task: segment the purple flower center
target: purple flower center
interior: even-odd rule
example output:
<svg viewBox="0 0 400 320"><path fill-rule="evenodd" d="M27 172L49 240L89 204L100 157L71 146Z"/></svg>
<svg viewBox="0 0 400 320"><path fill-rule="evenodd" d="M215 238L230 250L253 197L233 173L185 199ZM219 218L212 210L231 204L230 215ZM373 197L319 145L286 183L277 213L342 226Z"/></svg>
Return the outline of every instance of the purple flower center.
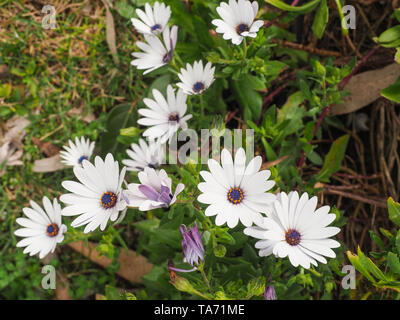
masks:
<svg viewBox="0 0 400 320"><path fill-rule="evenodd" d="M248 31L249 29L248 25L246 24L242 24L244 23L237 25L236 28L237 33L240 35L244 32Z"/></svg>
<svg viewBox="0 0 400 320"><path fill-rule="evenodd" d="M169 116L169 118L168 118L170 122L179 122L180 118L178 113L176 112L172 112Z"/></svg>
<svg viewBox="0 0 400 320"><path fill-rule="evenodd" d="M202 91L203 89L204 91L205 85L201 82L196 82L193 86L193 91L196 93L198 93Z"/></svg>
<svg viewBox="0 0 400 320"><path fill-rule="evenodd" d="M46 231L47 236L52 237L54 237L58 235L59 229L58 225L54 223L53 223L49 225L48 224Z"/></svg>
<svg viewBox="0 0 400 320"><path fill-rule="evenodd" d="M228 199L228 201L235 205L240 203L242 202L244 198L244 194L242 190L238 187L236 187L230 189L227 195Z"/></svg>
<svg viewBox="0 0 400 320"><path fill-rule="evenodd" d="M157 31L159 29L161 29L161 25L160 24L156 24L152 26L151 29L152 32Z"/></svg>
<svg viewBox="0 0 400 320"><path fill-rule="evenodd" d="M115 206L118 198L116 194L112 192L106 192L102 195L101 200L101 204L104 209L109 209Z"/></svg>
<svg viewBox="0 0 400 320"><path fill-rule="evenodd" d="M288 229L285 233L285 238L286 242L292 246L295 246L299 244L301 240L301 235L297 230L293 229Z"/></svg>
<svg viewBox="0 0 400 320"><path fill-rule="evenodd" d="M78 163L80 164L84 161L82 160L88 160L88 157L84 155L82 156L78 159Z"/></svg>

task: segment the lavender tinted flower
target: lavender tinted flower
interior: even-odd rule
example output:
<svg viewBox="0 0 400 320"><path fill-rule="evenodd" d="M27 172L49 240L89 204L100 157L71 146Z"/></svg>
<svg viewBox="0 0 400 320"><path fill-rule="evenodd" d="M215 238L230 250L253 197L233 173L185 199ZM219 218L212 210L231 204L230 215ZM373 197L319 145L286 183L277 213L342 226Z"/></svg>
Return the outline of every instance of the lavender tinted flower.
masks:
<svg viewBox="0 0 400 320"><path fill-rule="evenodd" d="M193 228L192 226L188 232L187 227L181 224L180 230L182 234L183 238L182 242L183 254L186 261L194 267L199 264L199 260L204 261L204 249L202 241L202 237L200 234L196 222Z"/></svg>
<svg viewBox="0 0 400 320"><path fill-rule="evenodd" d="M277 298L275 290L273 285L270 285L266 284L264 294L264 299L267 300L277 300Z"/></svg>

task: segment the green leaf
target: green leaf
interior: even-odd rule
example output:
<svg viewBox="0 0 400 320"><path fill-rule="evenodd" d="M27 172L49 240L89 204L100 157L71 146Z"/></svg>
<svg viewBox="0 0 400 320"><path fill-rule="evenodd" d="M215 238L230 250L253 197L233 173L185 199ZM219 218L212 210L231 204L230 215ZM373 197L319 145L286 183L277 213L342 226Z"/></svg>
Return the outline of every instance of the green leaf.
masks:
<svg viewBox="0 0 400 320"><path fill-rule="evenodd" d="M395 83L386 88L381 91L381 95L386 98L397 103L400 103L400 77Z"/></svg>
<svg viewBox="0 0 400 320"><path fill-rule="evenodd" d="M0 98L6 98L10 95L12 90L12 86L10 84L6 83L1 85L0 86Z"/></svg>
<svg viewBox="0 0 400 320"><path fill-rule="evenodd" d="M400 274L400 263L399 259L397 255L391 252L389 252L387 257L387 261L388 265L393 273Z"/></svg>
<svg viewBox="0 0 400 320"><path fill-rule="evenodd" d="M372 260L365 256L364 254L358 246L358 256L361 263L368 271L374 275L377 279L385 281L387 280L385 275L383 273L372 261Z"/></svg>
<svg viewBox="0 0 400 320"><path fill-rule="evenodd" d="M243 111L245 120L251 120L257 121L260 117L262 105L262 99L260 95L257 91L253 89L252 84L250 78L247 74L243 79L236 81L232 81L233 86L233 90Z"/></svg>
<svg viewBox="0 0 400 320"><path fill-rule="evenodd" d="M395 239L395 243L397 251L397 252L400 256L400 229L397 234Z"/></svg>
<svg viewBox="0 0 400 320"><path fill-rule="evenodd" d="M324 164L320 172L317 176L318 181L324 182L328 182L332 174L340 170L342 162L347 146L349 138L349 135L345 135L335 140L330 149L325 159Z"/></svg>
<svg viewBox="0 0 400 320"><path fill-rule="evenodd" d="M357 255L354 254L349 251L347 251L347 255L349 260L354 267L363 275L370 281L375 284L375 280L364 266L361 264L360 259Z"/></svg>
<svg viewBox="0 0 400 320"><path fill-rule="evenodd" d="M389 197L387 201L388 208L389 214L389 219L393 222L399 226L400 226L400 204L396 202L390 197Z"/></svg>
<svg viewBox="0 0 400 320"><path fill-rule="evenodd" d="M396 47L400 41L400 25L397 25L385 31L379 36L377 40L380 45L387 47Z"/></svg>
<svg viewBox="0 0 400 320"><path fill-rule="evenodd" d="M129 19L135 17L136 17L135 12L135 8L130 5L127 3L122 1L118 1L116 5L117 10L119 14L125 18Z"/></svg>
<svg viewBox="0 0 400 320"><path fill-rule="evenodd" d="M326 0L322 0L320 5L317 11L313 22L312 29L312 30L316 36L317 36L320 40L325 30L329 17L329 8L328 8Z"/></svg>
<svg viewBox="0 0 400 320"><path fill-rule="evenodd" d="M129 104L121 104L114 107L109 113L107 118L106 127L107 132L102 135L100 147L101 153L103 156L110 152L113 153L117 148L118 143L116 139L120 134L120 130L127 127L131 127L138 126L133 115L133 106Z"/></svg>
<svg viewBox="0 0 400 320"><path fill-rule="evenodd" d="M292 6L283 2L279 0L266 0L264 1L280 9L291 12L302 13L306 13L311 11L318 5L321 0L313 0L303 5L299 6Z"/></svg>

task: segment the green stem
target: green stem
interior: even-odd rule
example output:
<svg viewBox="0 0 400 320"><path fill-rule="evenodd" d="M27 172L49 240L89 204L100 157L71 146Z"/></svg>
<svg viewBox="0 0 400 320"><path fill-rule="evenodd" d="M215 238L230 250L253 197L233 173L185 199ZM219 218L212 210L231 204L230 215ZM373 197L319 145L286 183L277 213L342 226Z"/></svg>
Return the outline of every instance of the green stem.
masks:
<svg viewBox="0 0 400 320"><path fill-rule="evenodd" d="M204 103L202 94L199 95L200 103L200 117L203 117L204 113Z"/></svg>
<svg viewBox="0 0 400 320"><path fill-rule="evenodd" d="M247 41L245 37L243 39L244 48L243 49L243 60L245 60L247 56L247 49L248 49L247 45Z"/></svg>
<svg viewBox="0 0 400 320"><path fill-rule="evenodd" d="M205 273L204 269L204 265L202 261L201 261L198 266L198 271L199 269L203 277L204 281L206 284L211 294L212 293L214 296L214 293L211 287L208 279Z"/></svg>

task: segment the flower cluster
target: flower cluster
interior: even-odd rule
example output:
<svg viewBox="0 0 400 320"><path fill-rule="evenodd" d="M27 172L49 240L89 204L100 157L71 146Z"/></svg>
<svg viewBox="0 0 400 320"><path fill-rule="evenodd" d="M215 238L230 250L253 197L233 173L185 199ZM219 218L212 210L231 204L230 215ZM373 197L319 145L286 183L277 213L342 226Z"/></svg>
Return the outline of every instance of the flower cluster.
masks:
<svg viewBox="0 0 400 320"><path fill-rule="evenodd" d="M123 159L123 169L109 152L104 159L97 155L91 163L95 144L83 137L70 141L61 153L64 165L71 166L77 181L62 181L62 187L70 193L61 194L60 201L66 205L62 209L55 198L52 203L47 197L43 198L44 210L34 202L30 203L32 208L23 208L26 218L18 218L17 223L23 227L14 232L17 236L26 237L16 245L26 248L24 252L32 254L40 253L40 258L55 250L56 244L62 241L67 228L61 221L61 216L77 216L71 223L72 228L84 226L84 234L100 228L103 232L109 222L121 222L129 206L144 211L160 208L167 208L176 203L178 195L186 188L181 182L173 187L172 180L161 166L166 160L164 146L180 129L185 130L192 115L187 113L187 95L202 95L214 82L215 67L209 62L205 65L199 60L180 69L178 76L181 82L167 85L166 95L156 89L152 89L152 98L144 98L143 102L146 107L138 110L140 117L138 124L146 127L142 137L126 151L130 159ZM200 192L196 200L205 205L205 216L215 216L215 226L227 225L230 229L242 224L246 235L259 239L255 244L260 256L274 255L280 258L288 257L292 266L308 268L319 263L327 263L326 257L335 258L335 253L332 249L340 246L339 242L329 239L341 230L330 225L337 216L330 213L330 206L324 206L317 209L317 197L311 197L306 193L299 195L297 191L275 194L271 192L275 185L269 170L263 169L261 155L247 160L244 148L238 148L233 155L227 148L222 150L220 160L208 159L208 171L201 171L200 175L204 181L197 185ZM133 52L134 59L131 63L146 74L173 61L178 37L178 27L168 25L172 10L163 3L155 2L153 8L147 3L144 11L136 9L139 19L132 17L132 25L143 35L144 41L135 43L142 52ZM258 13L258 3L245 0L229 0L229 4L222 1L217 11L221 18L212 21L217 33L222 33L224 39L231 40L233 44L239 45L245 37L255 38L264 21L255 19ZM184 259L194 268L190 270L178 269L170 265L170 270L185 271L203 270L202 264L205 258L205 252L197 223L192 227L180 226ZM126 171L137 172L139 182L128 183L125 179ZM273 286L267 286L264 295L268 300L276 298ZM149 138L148 144L143 138Z"/></svg>

